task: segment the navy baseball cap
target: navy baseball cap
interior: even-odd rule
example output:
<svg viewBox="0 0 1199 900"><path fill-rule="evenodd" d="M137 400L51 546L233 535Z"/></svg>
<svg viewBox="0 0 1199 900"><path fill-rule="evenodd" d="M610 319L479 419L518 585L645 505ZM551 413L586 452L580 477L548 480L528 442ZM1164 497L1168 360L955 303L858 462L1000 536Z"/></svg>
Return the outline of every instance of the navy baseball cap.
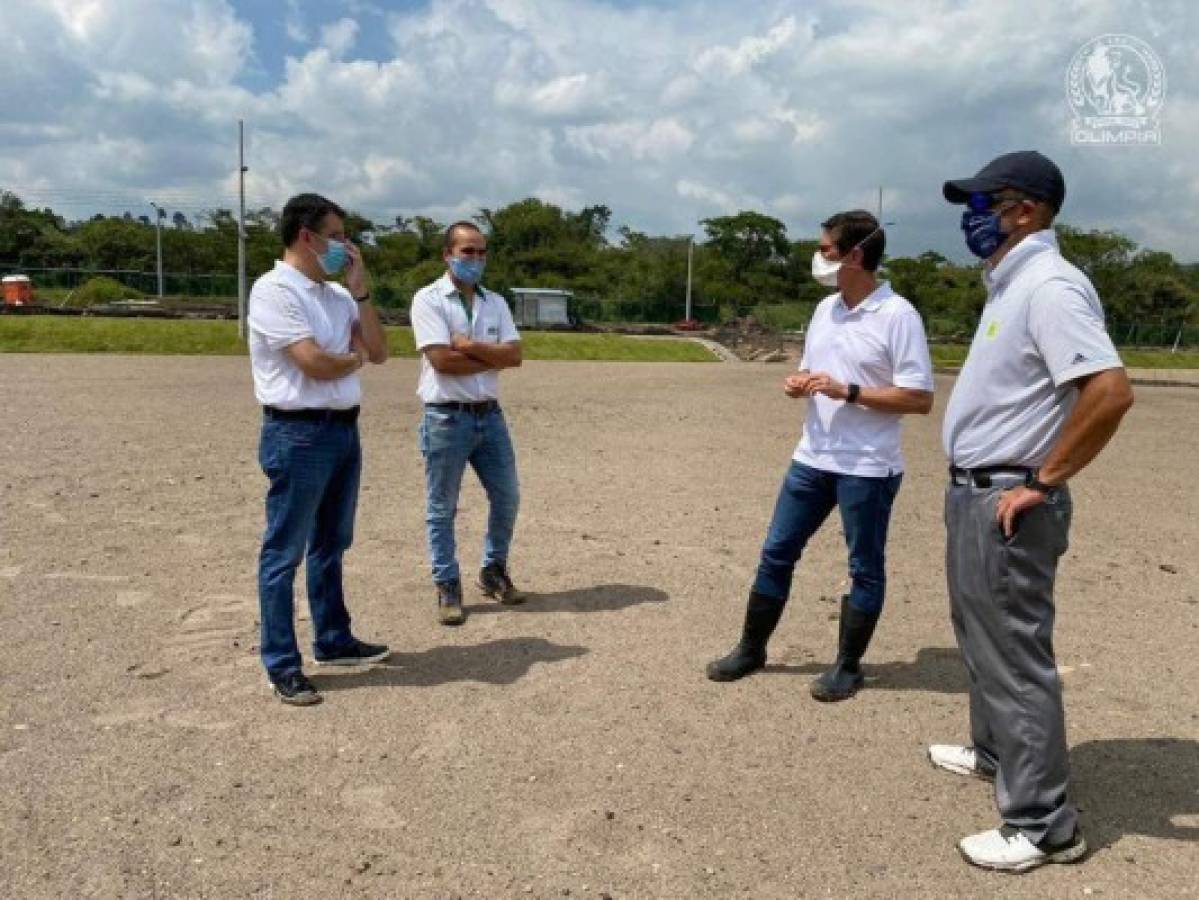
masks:
<svg viewBox="0 0 1199 900"><path fill-rule="evenodd" d="M965 204L973 193L992 193L1006 188L1018 190L1034 198L1044 201L1059 212L1065 197L1065 184L1061 171L1055 163L1037 151L1027 150L1008 153L997 157L985 166L973 177L947 181L943 185L943 194L946 200L952 203Z"/></svg>

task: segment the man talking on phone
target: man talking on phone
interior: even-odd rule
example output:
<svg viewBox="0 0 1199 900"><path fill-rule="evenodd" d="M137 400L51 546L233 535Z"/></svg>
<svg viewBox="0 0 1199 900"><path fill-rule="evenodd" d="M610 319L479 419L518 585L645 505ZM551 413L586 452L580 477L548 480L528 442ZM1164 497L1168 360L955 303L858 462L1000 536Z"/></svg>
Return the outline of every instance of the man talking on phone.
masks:
<svg viewBox="0 0 1199 900"><path fill-rule="evenodd" d="M248 306L249 347L256 398L264 410L258 459L269 481L266 503L266 526L258 566L262 661L276 695L286 704L318 704L322 698L302 671L294 624L294 577L304 557L317 664L363 665L382 660L389 652L385 645L367 643L354 637L343 591L342 557L352 542L362 460L357 423L361 393L358 371L367 362L382 364L388 356L385 334L371 299L361 251L345 238L345 212L332 201L315 194L300 194L287 201L280 220L284 257L254 284ZM330 280L344 271L345 287Z"/></svg>

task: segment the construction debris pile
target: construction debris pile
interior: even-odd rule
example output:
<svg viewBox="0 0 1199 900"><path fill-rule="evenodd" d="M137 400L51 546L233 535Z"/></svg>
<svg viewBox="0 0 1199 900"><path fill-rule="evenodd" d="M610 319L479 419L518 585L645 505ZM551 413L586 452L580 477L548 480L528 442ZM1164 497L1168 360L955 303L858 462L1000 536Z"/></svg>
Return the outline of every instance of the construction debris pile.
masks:
<svg viewBox="0 0 1199 900"><path fill-rule="evenodd" d="M769 362L785 362L799 358L803 345L797 340L785 337L767 328L753 316L745 316L723 324L712 332L711 339L723 345L744 361Z"/></svg>

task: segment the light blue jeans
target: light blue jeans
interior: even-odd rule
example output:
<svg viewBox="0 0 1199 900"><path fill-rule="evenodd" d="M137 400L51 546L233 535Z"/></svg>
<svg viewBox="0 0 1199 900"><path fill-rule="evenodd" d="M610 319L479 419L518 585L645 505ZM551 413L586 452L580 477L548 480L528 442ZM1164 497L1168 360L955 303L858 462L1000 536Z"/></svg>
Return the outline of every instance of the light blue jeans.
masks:
<svg viewBox="0 0 1199 900"><path fill-rule="evenodd" d="M474 470L488 496L489 512L482 567L496 562L507 563L519 505L519 491L514 451L502 411L497 408L481 415L468 411L426 406L420 427L420 447L426 466L427 532L434 583L444 583L461 578L457 561L454 524L463 475L468 463Z"/></svg>

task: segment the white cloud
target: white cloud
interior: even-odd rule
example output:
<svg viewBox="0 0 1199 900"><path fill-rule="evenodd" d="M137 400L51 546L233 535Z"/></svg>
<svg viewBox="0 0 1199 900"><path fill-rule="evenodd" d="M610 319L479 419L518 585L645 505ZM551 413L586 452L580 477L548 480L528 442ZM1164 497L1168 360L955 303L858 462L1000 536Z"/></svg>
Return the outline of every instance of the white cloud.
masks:
<svg viewBox="0 0 1199 900"><path fill-rule="evenodd" d="M797 34L798 27L794 17L788 17L773 27L764 35L745 37L734 47L717 46L709 49L700 54L695 63L695 70L715 76L736 76L744 74L756 65L777 53L788 45Z"/></svg>
<svg viewBox="0 0 1199 900"><path fill-rule="evenodd" d="M343 18L322 27L320 43L329 53L332 58L341 59L352 49L357 39L359 28L358 22L350 18Z"/></svg>
<svg viewBox="0 0 1199 900"><path fill-rule="evenodd" d="M851 8L837 2L737 4L706 0L677 5L601 0L435 0L387 14L372 0L264 5L243 0L0 0L0 32L8 36L0 65L0 185L105 195L173 192L212 205L233 195L236 118L248 120L251 205L274 204L301 189L319 189L386 222L399 212L455 217L534 195L569 206L606 202L618 224L664 233L696 232L698 218L750 207L784 219L795 237L811 234L828 213L852 206L873 206L881 183L897 251L914 252L930 247L961 256L956 214L939 199L943 179L968 174L1003 150L1035 146L1060 161L1070 188L1065 217L1084 227L1116 228L1194 260L1199 219L1199 180L1191 157L1199 136L1199 60L1189 46L1199 20L1195 5L1181 0L1073 0L1029 14L1026 4L977 0L858 0ZM1071 55L1091 36L1135 32L1160 53L1169 77L1163 148L1072 148L1063 83Z"/></svg>

